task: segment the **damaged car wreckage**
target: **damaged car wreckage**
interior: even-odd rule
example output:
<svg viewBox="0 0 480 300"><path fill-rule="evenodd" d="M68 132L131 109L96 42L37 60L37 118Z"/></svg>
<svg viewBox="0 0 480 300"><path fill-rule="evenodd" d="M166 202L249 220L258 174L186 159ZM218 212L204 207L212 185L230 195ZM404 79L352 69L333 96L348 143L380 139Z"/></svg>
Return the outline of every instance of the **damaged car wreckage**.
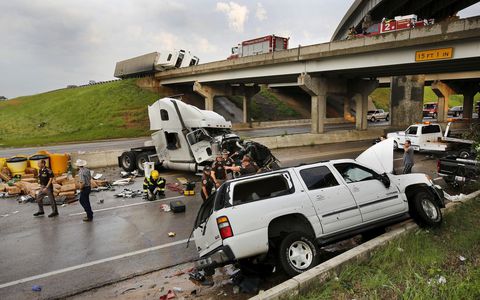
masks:
<svg viewBox="0 0 480 300"><path fill-rule="evenodd" d="M439 226L443 220L440 208L445 207L443 193L440 187L435 185L426 174L393 175L393 139L387 139L371 147L355 159L345 159L326 161L292 167L235 179L226 182L200 208L193 229L194 240L200 259L196 261L196 268L213 275L215 268L236 262L246 262L252 265L264 266L270 264L279 266L290 276L298 275L319 263L320 258L319 247L339 241L355 235L404 220L410 216L421 226Z"/></svg>

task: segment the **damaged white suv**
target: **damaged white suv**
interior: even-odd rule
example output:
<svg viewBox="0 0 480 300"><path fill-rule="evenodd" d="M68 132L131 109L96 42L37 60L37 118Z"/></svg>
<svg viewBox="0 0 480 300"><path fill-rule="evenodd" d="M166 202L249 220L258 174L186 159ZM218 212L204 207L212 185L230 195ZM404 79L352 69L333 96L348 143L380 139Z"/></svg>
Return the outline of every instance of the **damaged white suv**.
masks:
<svg viewBox="0 0 480 300"><path fill-rule="evenodd" d="M380 227L401 221L411 216L422 226L437 226L443 221L440 208L444 207L443 191L424 174L393 175L393 139L388 139L369 148L356 159L346 159L327 161L293 167L241 178L224 183L219 190L202 205L195 223L194 234L195 242L200 258L197 262L197 267L210 272L216 268L230 263L246 261L261 264L268 262L274 262L288 274L294 276L307 270L319 263L319 246L331 243Z"/></svg>

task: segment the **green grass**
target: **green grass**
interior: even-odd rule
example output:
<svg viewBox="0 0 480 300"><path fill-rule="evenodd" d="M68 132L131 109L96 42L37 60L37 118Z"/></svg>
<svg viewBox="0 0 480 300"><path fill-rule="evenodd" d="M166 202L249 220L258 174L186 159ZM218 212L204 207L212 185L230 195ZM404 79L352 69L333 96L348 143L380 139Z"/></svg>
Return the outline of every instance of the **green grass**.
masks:
<svg viewBox="0 0 480 300"><path fill-rule="evenodd" d="M134 79L91 86L69 89L63 89L31 96L21 97L0 103L0 146L20 146L43 145L63 142L86 141L102 139L134 137L148 135L149 127L147 105L162 97L158 94L144 90L136 86ZM41 122L46 122L42 128L38 126Z"/></svg>
<svg viewBox="0 0 480 300"><path fill-rule="evenodd" d="M286 104L286 103L280 100L265 87L262 87L259 93L254 96L250 108L250 116L256 121L268 121L285 120L298 118L301 114ZM239 96L230 96L229 99L239 108L243 109L243 97Z"/></svg>
<svg viewBox="0 0 480 300"><path fill-rule="evenodd" d="M391 91L390 88L378 88L374 90L370 96L372 97L372 100L377 108L382 109L389 111L390 99L390 95ZM428 86L424 88L424 102L437 102L438 98L434 92L432 91L431 87ZM458 106L463 105L463 95L452 95L449 99L449 107ZM480 101L480 93L477 93L475 97L475 102Z"/></svg>
<svg viewBox="0 0 480 300"><path fill-rule="evenodd" d="M441 228L433 230L419 230L409 233L403 237L393 241L386 246L374 252L371 258L366 262L348 265L338 276L312 289L308 294L301 295L296 299L480 299L480 217L480 197L460 206L459 208L445 216L445 221ZM438 281L443 276L447 282L443 284ZM467 259L462 261L461 256Z"/></svg>

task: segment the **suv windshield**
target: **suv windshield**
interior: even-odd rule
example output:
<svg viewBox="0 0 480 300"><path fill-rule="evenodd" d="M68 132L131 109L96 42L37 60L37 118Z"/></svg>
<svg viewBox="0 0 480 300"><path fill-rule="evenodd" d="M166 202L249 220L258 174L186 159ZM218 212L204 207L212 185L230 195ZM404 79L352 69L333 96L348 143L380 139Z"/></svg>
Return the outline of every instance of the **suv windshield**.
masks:
<svg viewBox="0 0 480 300"><path fill-rule="evenodd" d="M369 114L373 114L376 112L374 110L370 110L366 113Z"/></svg>

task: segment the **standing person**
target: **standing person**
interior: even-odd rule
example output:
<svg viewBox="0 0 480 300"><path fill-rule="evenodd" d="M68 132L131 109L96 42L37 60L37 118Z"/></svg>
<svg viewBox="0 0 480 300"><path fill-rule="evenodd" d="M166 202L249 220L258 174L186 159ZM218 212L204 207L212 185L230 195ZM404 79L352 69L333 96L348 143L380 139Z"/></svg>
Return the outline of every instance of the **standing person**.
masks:
<svg viewBox="0 0 480 300"><path fill-rule="evenodd" d="M406 140L404 146L403 164L404 166L403 174L408 174L412 172L412 168L414 165L414 150L411 146L411 142L410 140Z"/></svg>
<svg viewBox="0 0 480 300"><path fill-rule="evenodd" d="M202 180L202 184L201 195L204 202L205 202L212 193L212 191L215 186L215 181L213 177L212 176L211 167L209 166L205 166L203 170Z"/></svg>
<svg viewBox="0 0 480 300"><path fill-rule="evenodd" d="M91 222L93 219L93 212L91 208L89 196L91 191L91 174L90 169L86 168L87 162L84 160L79 159L76 161L76 165L79 171L80 189L80 198L79 200L86 213L86 217L82 220L85 222Z"/></svg>
<svg viewBox="0 0 480 300"><path fill-rule="evenodd" d="M157 170L153 170L150 175L150 176L145 178L144 181L143 185L144 195L147 200L152 201L156 199L158 195L158 197L164 197L165 195L165 188L166 182L164 178L159 176L159 172Z"/></svg>
<svg viewBox="0 0 480 300"><path fill-rule="evenodd" d="M221 153L219 153L216 158L215 162L212 165L212 177L214 180L216 188L219 188L227 178L227 172L225 168L226 164Z"/></svg>
<svg viewBox="0 0 480 300"><path fill-rule="evenodd" d="M228 150L224 149L222 152L222 157L225 162L225 166L230 167L235 166L235 164L234 160L230 157L229 156L230 152ZM233 173L231 170L227 170L226 168L227 179L229 179L233 178Z"/></svg>
<svg viewBox="0 0 480 300"><path fill-rule="evenodd" d="M41 160L39 164L40 169L39 172L39 178L40 184L42 188L37 195L36 200L38 204L39 210L34 215L35 217L44 215L43 200L45 196L48 196L51 204L52 209L52 213L48 215L49 218L58 216L58 211L57 207L53 193L53 182L54 174L50 169L46 167L46 160Z"/></svg>

